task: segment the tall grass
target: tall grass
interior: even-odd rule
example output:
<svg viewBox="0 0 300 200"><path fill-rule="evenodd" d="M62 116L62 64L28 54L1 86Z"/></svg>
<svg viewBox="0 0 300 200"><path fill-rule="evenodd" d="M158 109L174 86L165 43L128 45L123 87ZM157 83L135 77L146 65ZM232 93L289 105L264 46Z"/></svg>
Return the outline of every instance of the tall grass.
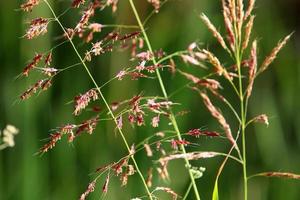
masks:
<svg viewBox="0 0 300 200"><path fill-rule="evenodd" d="M24 37L29 40L48 34L48 27L50 23L57 24L61 31L61 35L55 38L61 42L44 53L36 53L18 77L26 78L34 73L38 75L39 79L20 95L20 100L24 101L50 88L58 75L62 75L73 69L82 66L93 86L84 92L79 91L70 103L74 105L73 117L84 117L84 121L77 123L67 123L52 130L47 143L41 147L37 154L43 154L53 149L62 138L66 138L70 144L84 134L95 134L95 130L101 122L108 121L114 124L116 134L122 138L127 154L118 160L95 169L96 176L94 180L88 184L87 189L81 194L80 199L85 199L97 188L97 184L102 176L106 177L101 189L104 196L109 190L109 185L112 177L119 177L121 186L125 186L132 175L137 174L145 192L135 199L158 199L157 193L162 191L168 194L174 199L181 197L187 199L193 189L193 199L200 200L201 191L208 188L200 188L196 181L203 176L205 169L192 163L193 160L201 160L220 156L225 158L218 171L211 199L219 199L219 180L224 167L229 159L240 164L242 171L241 177L244 185L244 199L248 200L248 180L257 176L276 177L299 179L299 175L285 172L265 172L249 175L247 169L247 128L254 123L263 123L268 126L269 120L267 114L260 114L249 117L248 110L249 101L257 78L266 71L293 34L287 36L279 42L259 66L258 61L258 40L251 35L254 24L254 17L255 0L249 0L245 5L243 0L222 0L222 11L226 33L222 34L204 13L199 16L217 41L228 59L224 62L210 50L197 42L191 42L186 49L172 53L168 55L162 50L154 50L145 27L145 22L151 19L152 14L159 11L160 7L165 3L158 0L147 0L153 7L153 13L143 21L133 0L128 1L138 25L110 24L102 24L95 22L97 13L110 7L113 13L118 11L118 0L96 1L74 0L70 6L64 12L57 14L50 0L29 0L21 5L20 9L26 12L36 9L43 3L53 15L35 18L31 21ZM173 74L178 74L186 78L189 82L182 87L197 92L208 112L218 123L221 129L217 131L198 128L191 128L187 131L180 130L178 119L187 112L176 113L172 110L182 102L173 102L171 97L174 93L169 92L161 74L161 70L168 70ZM92 70L93 58L118 50L130 50L131 57L130 67L123 68L114 77L109 77L107 82L101 85L96 80ZM161 94L146 96L147 91L141 91L129 99L125 99L115 102L110 102L106 96L104 88L112 82L120 82L128 78L135 80L144 79L160 87ZM183 194L179 194L172 189L172 185L153 185L156 181L153 177L167 181L174 175L169 175L168 164L176 159L183 159L190 183ZM198 150L199 145L190 141L200 137L208 137L221 139L227 141L230 146L227 152L208 151ZM59 60L59 55L55 54L57 50L68 43L78 61L72 65L64 68L54 68L52 58ZM154 129L156 133L139 141L129 142L127 135L123 128L127 123L133 127L146 126L150 129ZM155 161L145 174L135 158L137 153L142 153ZM75 25L63 25L63 17L71 10L81 10L81 16ZM192 73L187 72L176 65L179 59L188 64L198 67L205 75L201 77ZM234 120L228 118L216 105L215 101L226 106L231 111ZM97 34L107 28L116 28L100 39ZM234 94L239 104L235 105L233 100L229 100L227 96ZM90 47L84 54L80 49L83 43ZM158 128L167 125L172 125L167 130ZM189 147L194 147L192 152Z"/></svg>

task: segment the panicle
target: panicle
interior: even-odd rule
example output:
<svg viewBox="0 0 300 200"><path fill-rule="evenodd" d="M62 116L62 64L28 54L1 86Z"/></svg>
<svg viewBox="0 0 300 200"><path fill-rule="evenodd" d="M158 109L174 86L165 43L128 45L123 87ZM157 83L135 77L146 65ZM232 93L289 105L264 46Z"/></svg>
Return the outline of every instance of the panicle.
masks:
<svg viewBox="0 0 300 200"><path fill-rule="evenodd" d="M226 29L228 36L227 35L228 41L232 50L236 49L235 48L234 46L235 44L235 38L233 28L232 20L230 19L231 15L230 17L230 11L227 5L226 4L225 0L222 0L223 9L223 13L224 21Z"/></svg>
<svg viewBox="0 0 300 200"><path fill-rule="evenodd" d="M86 190L81 196L79 200L85 200L88 195L93 192L94 192L96 185L96 181L92 181L94 182L91 182L88 186Z"/></svg>
<svg viewBox="0 0 300 200"><path fill-rule="evenodd" d="M205 55L206 53L208 61L214 66L215 70L215 71L219 76L224 75L225 78L229 80L233 79L232 78L228 73L226 69L222 66L218 58L215 56L209 51L204 49L205 50L202 50Z"/></svg>
<svg viewBox="0 0 300 200"><path fill-rule="evenodd" d="M249 0L248 3L248 7L245 13L244 20L246 21L251 14L254 8L255 2L255 0Z"/></svg>
<svg viewBox="0 0 300 200"><path fill-rule="evenodd" d="M257 70L257 41L255 40L252 45L251 52L251 56L249 66L249 82L247 90L247 98L249 98L252 92L253 85Z"/></svg>
<svg viewBox="0 0 300 200"><path fill-rule="evenodd" d="M211 102L209 98L205 93L201 92L200 93L200 94L203 99L205 105L210 112L213 117L216 118L219 123L223 128L229 141L234 145L236 145L236 143L232 135L231 130L229 125L224 117Z"/></svg>
<svg viewBox="0 0 300 200"><path fill-rule="evenodd" d="M26 32L25 37L28 39L32 39L41 35L43 35L47 33L47 27L49 22L48 19L42 18L36 18L31 21L29 29Z"/></svg>
<svg viewBox="0 0 300 200"><path fill-rule="evenodd" d="M22 74L25 76L28 76L30 71L35 67L36 67L38 63L42 60L43 55L41 54L36 54L32 60L24 69Z"/></svg>
<svg viewBox="0 0 300 200"><path fill-rule="evenodd" d="M242 50L245 50L248 46L250 39L251 34L253 26L254 18L256 17L252 16L251 16L248 22L245 27L245 33L244 40L242 46Z"/></svg>
<svg viewBox="0 0 300 200"><path fill-rule="evenodd" d="M268 126L269 126L269 122L268 117L266 114L262 114L258 116L253 119L254 122L257 122L262 123Z"/></svg>
<svg viewBox="0 0 300 200"><path fill-rule="evenodd" d="M85 0L73 0L72 5L73 8L78 8L81 6L79 5L83 5L85 2Z"/></svg>
<svg viewBox="0 0 300 200"><path fill-rule="evenodd" d="M243 0L237 0L237 25L239 34L239 38L242 38L241 32L244 20L244 7Z"/></svg>
<svg viewBox="0 0 300 200"><path fill-rule="evenodd" d="M21 100L25 100L29 98L39 90L46 90L50 87L52 83L51 84L51 79L44 79L37 81L34 85L30 86L20 97Z"/></svg>
<svg viewBox="0 0 300 200"><path fill-rule="evenodd" d="M21 4L20 8L24 11L29 12L33 11L31 10L40 3L40 0L26 0L28 1L22 4Z"/></svg>
<svg viewBox="0 0 300 200"><path fill-rule="evenodd" d="M219 133L211 131L202 131L199 129L191 129L193 130L189 130L187 134L188 135L193 136L197 138L203 135L204 136L215 137L219 137L220 135Z"/></svg>
<svg viewBox="0 0 300 200"><path fill-rule="evenodd" d="M84 12L79 22L76 26L74 30L75 33L82 33L85 28L88 24L90 19L94 14L94 9L93 5L90 5Z"/></svg>
<svg viewBox="0 0 300 200"><path fill-rule="evenodd" d="M202 13L200 17L211 32L213 35L218 41L225 50L228 50L227 46L223 38L220 33L219 33L215 27L210 21L208 17L204 14Z"/></svg>
<svg viewBox="0 0 300 200"><path fill-rule="evenodd" d="M49 143L45 144L40 150L40 153L45 153L49 151L50 150L55 147L56 143L60 140L61 140L62 135L60 134L62 133L55 133L50 135L50 139Z"/></svg>
<svg viewBox="0 0 300 200"><path fill-rule="evenodd" d="M292 33L290 34L283 39L283 40L278 43L276 47L272 50L269 56L267 57L266 58L263 62L263 63L260 68L258 72L259 73L261 73L265 71L268 67L275 59L277 55L280 51L286 44L292 35L294 33Z"/></svg>
<svg viewBox="0 0 300 200"><path fill-rule="evenodd" d="M91 89L82 95L79 95L74 98L75 106L74 115L79 115L82 110L86 108L91 101L95 101L98 100L98 93L95 89Z"/></svg>

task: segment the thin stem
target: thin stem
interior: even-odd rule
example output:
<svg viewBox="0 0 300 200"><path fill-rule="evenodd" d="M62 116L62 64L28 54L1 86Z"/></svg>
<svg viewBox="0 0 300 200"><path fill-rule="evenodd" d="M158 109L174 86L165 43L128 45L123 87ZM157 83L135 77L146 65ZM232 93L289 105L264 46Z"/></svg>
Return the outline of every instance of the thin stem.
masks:
<svg viewBox="0 0 300 200"><path fill-rule="evenodd" d="M242 140L243 158L243 172L244 190L244 200L247 200L248 194L247 196L248 191L247 182L247 168L246 149L246 142L245 133L246 121L246 117L244 103L243 86L242 82L241 65L241 60L239 50L239 48L237 48L236 58L237 68L238 66L239 85L239 91L240 103L241 121Z"/></svg>
<svg viewBox="0 0 300 200"><path fill-rule="evenodd" d="M182 200L186 200L188 196L193 185L194 184L190 183L186 192L183 198L182 199Z"/></svg>
<svg viewBox="0 0 300 200"><path fill-rule="evenodd" d="M164 57L157 61L157 64L160 64L165 61L174 57L179 56L183 54L189 52L185 50L182 51L178 51L173 53L169 55Z"/></svg>
<svg viewBox="0 0 300 200"><path fill-rule="evenodd" d="M103 94L101 90L91 73L80 54L79 53L75 45L69 35L66 31L64 27L60 21L57 17L54 11L51 6L47 0L44 0L44 1L47 5L52 13L57 22L66 35L68 39L76 54L80 60L88 75L92 81L100 95L108 110L115 123L118 130L128 151L136 169L142 181L147 193L149 197L149 199L153 200L152 196L147 185L145 180L142 174L134 157L131 153L131 150L127 141L121 129L118 125L118 124L117 120Z"/></svg>
<svg viewBox="0 0 300 200"><path fill-rule="evenodd" d="M145 40L148 48L151 54L153 54L153 50L147 34L137 11L134 2L133 4L133 0L129 0L131 6L137 21L143 34ZM192 183L195 194L197 200L200 200L200 196L198 190L192 171L190 170L190 166L191 166L188 160L186 159L185 158L186 167L187 165L189 175ZM171 109L172 108L169 109L170 113L170 119L179 140L182 140L181 134L175 117ZM156 74L159 81L160 86L163 94L166 100L168 99L168 96L166 91L165 86L160 73L158 69L156 69ZM183 153L186 154L186 150L184 146L185 145L180 145L180 147ZM154 65L157 65L157 62L154 56L153 56L152 60Z"/></svg>

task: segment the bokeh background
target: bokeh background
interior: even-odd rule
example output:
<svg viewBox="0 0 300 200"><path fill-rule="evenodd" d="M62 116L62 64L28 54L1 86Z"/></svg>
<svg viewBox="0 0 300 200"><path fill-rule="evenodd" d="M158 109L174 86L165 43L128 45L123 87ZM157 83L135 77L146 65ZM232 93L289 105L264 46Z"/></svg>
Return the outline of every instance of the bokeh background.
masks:
<svg viewBox="0 0 300 200"><path fill-rule="evenodd" d="M42 139L47 138L50 130L63 124L81 121L72 115L73 105L67 104L75 95L93 87L83 68L79 66L58 76L49 90L24 102L18 101L18 95L38 78L34 75L29 78L15 79L35 53L45 51L56 44L61 31L53 22L49 28L48 34L31 41L21 38L24 34L29 20L37 16L51 16L49 11L43 4L29 14L17 11L21 2L16 0L0 1L0 59L1 63L0 84L0 126L2 130L6 124L13 124L20 129L20 133L16 138L16 146L0 152L0 200L54 200L77 199L94 176L93 172L98 167L117 160L127 153L121 139L115 134L113 124L109 122L99 124L94 135L83 135L70 146L66 140L62 140L52 151L41 157L34 155L43 143ZM259 62L275 46L278 40L293 31L296 31L291 40L267 72L258 78L250 105L249 115L264 113L270 115L270 126L256 125L248 129L247 137L248 161L248 173L252 174L264 171L287 171L300 173L300 95L300 2L296 0L258 0L255 11L256 21L253 35L259 39ZM215 52L225 63L229 61L222 50L198 18L199 14L204 11L219 29L224 32L220 1L202 0L173 0L166 3L159 12L152 17L146 27L155 50L161 48L168 53L184 49L193 41L197 41ZM256 200L296 200L300 198L300 182L295 180L256 178L249 181L249 197ZM186 131L192 128L204 127L219 130L218 125L205 110L199 95L185 88L172 97L172 101L178 101L182 104L179 109L193 111L179 119L181 130ZM161 94L156 80L147 80L115 82L104 88L104 93L110 102L123 100L143 91L147 95ZM90 65L98 84L103 84L121 69L130 65L128 52L116 52L96 58ZM226 166L220 181L220 199L242 199L242 168L232 161ZM110 184L108 194L103 198L115 200L132 198L144 193L138 176L130 177L127 187L121 187L118 178L113 178ZM203 178L196 180L203 199L210 199L217 169L223 158L194 162L194 165L206 167ZM120 0L119 10L112 16L109 8L96 16L95 21L104 24L137 24L127 0ZM156 178L154 185L169 186L182 195L189 184L189 180L181 161L170 164L170 182L165 182ZM79 62L69 45L64 45L54 51L54 65L60 68ZM148 125L134 130L129 128L125 132L130 143L139 141L161 129L169 128L166 124L155 130ZM228 151L228 143L208 138L201 138L194 141L199 144L198 150L213 150ZM163 76L170 94L188 82L179 75L172 76L164 70ZM152 11L152 7L144 0L136 0L139 11L143 19ZM64 24L74 25L79 18L75 11L71 10L62 19ZM144 174L152 163L142 152L137 158ZM69 6L70 1L52 1L57 13L61 13ZM96 190L88 199L100 199L102 186L104 179L100 179ZM200 70L179 62L178 67L186 71L196 71L201 74ZM83 51L89 47L77 42L79 48ZM105 29L96 37L100 38L111 29ZM166 195L161 199L170 199ZM229 99L236 100L228 94ZM189 199L193 199L192 192Z"/></svg>

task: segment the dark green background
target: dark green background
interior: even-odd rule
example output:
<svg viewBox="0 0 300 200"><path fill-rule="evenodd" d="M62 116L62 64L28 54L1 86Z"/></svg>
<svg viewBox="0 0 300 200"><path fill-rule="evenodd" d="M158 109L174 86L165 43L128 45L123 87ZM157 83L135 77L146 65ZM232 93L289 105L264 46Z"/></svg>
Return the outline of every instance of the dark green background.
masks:
<svg viewBox="0 0 300 200"><path fill-rule="evenodd" d="M0 126L2 130L7 123L16 125L20 130L15 147L0 152L0 200L78 199L93 176L88 176L98 167L117 160L126 154L125 147L120 138L114 134L113 123L100 123L95 134L82 136L70 146L64 139L52 151L41 157L33 155L44 142L40 140L48 137L48 130L69 122L81 121L72 116L72 105L66 105L77 94L93 87L87 75L81 66L63 73L56 78L51 89L24 102L19 102L18 95L38 78L34 75L29 78L14 79L36 52L43 52L58 42L55 38L62 32L53 22L50 26L48 34L32 41L22 39L29 20L38 16L50 17L49 11L43 4L28 15L17 10L21 1L11 0L7 1L1 0L0 5L0 95ZM270 126L257 125L248 129L247 135L248 163L248 173L252 174L264 171L288 171L300 173L300 99L299 95L300 83L300 36L298 32L300 28L300 5L298 0L258 0L256 7L256 21L253 35L259 39L260 63L276 44L278 40L291 32L296 31L291 40L267 72L258 78L250 105L249 115L264 113L270 115ZM204 0L173 0L165 4L159 13L153 16L146 27L154 49L161 48L168 53L186 48L189 43L196 40L213 51L226 63L230 62L197 16L204 11L219 29L224 32L220 1ZM260 178L249 181L249 199L261 200L270 199L295 200L300 199L300 181ZM172 100L181 103L180 109L193 111L180 119L180 127L182 131L205 126L211 129L218 129L218 125L207 113L198 94L186 89L176 95ZM156 80L132 81L114 82L104 89L105 95L110 102L123 100L143 91L147 95L161 94ZM127 52L115 52L98 58L89 65L98 83L103 84L121 69L130 65ZM242 168L235 163L229 162L221 179L219 188L221 199L242 199ZM129 184L121 189L118 178L112 179L106 199L129 199L144 193L138 176L129 178ZM195 162L194 165L206 167L206 171L203 178L197 181L203 200L210 199L216 171L222 160L218 158L213 160ZM108 9L97 15L95 21L104 24L135 24L135 19L127 1L121 0L118 12L113 17ZM182 162L174 162L170 167L171 187L182 195L189 182ZM60 68L79 62L68 44L55 50L54 65ZM194 141L200 144L198 150L213 150L228 151L229 145L219 140L201 138ZM130 142L137 142L159 130L147 126L136 130L126 129L126 136ZM170 94L187 82L179 75L172 77L164 70L163 76ZM145 18L152 9L145 0L136 0L141 17ZM145 175L151 163L143 152L136 157ZM63 18L63 23L73 26L79 17L74 10ZM54 1L57 14L63 12L71 2ZM90 199L100 199L103 179L101 179ZM201 72L180 62L179 66L181 70ZM79 48L83 52L89 47L77 42ZM169 184L157 179L154 184L160 186ZM106 29L96 37L100 38L108 30ZM233 97L226 93L232 101L236 101ZM160 127L165 130L167 125ZM169 199L165 196L161 199Z"/></svg>

